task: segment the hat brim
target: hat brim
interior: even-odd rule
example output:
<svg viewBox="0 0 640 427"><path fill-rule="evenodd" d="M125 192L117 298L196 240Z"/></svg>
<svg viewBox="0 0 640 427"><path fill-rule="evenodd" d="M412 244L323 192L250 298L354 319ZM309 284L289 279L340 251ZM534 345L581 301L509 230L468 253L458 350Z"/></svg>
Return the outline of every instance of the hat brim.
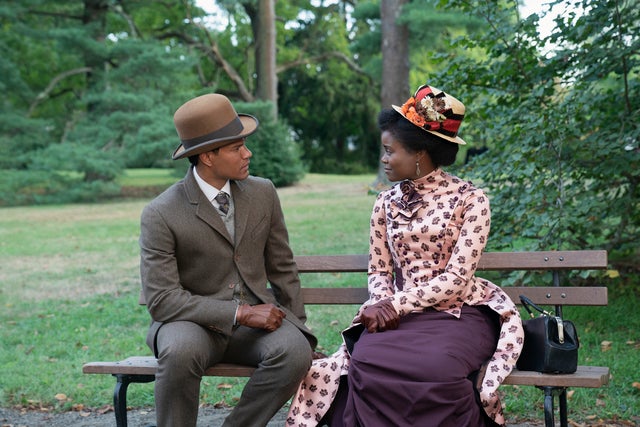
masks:
<svg viewBox="0 0 640 427"><path fill-rule="evenodd" d="M416 125L409 120L402 112L402 108L396 105L392 105L392 108L413 125L424 131L447 141L455 143L461 145L466 145L466 142L461 138L459 136L453 137L434 131L428 130Z"/></svg>
<svg viewBox="0 0 640 427"><path fill-rule="evenodd" d="M179 145L172 155L172 159L176 160L196 155L222 147L234 141L247 137L252 134L257 130L259 123L258 119L250 115L239 113L238 117L242 124L243 128L242 132L236 135L205 141L186 150L182 144Z"/></svg>

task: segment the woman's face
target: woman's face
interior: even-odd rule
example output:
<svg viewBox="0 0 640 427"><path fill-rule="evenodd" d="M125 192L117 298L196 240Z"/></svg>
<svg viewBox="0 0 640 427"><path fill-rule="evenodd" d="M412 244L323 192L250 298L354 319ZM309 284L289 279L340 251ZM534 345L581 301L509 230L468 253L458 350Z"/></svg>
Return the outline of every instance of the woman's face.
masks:
<svg viewBox="0 0 640 427"><path fill-rule="evenodd" d="M403 145L388 131L383 131L381 135L381 142L383 150L381 161L384 166L384 170L387 177L390 181L400 181L406 179L416 179L416 162L418 158L417 153L407 151Z"/></svg>

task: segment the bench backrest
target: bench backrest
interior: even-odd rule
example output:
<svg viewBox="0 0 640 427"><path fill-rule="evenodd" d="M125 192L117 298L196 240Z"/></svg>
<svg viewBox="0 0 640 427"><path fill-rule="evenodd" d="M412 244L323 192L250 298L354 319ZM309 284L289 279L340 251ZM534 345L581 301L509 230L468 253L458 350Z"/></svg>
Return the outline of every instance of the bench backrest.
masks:
<svg viewBox="0 0 640 427"><path fill-rule="evenodd" d="M508 286L502 287L514 302L519 303L519 295L524 294L537 304L558 306L567 305L580 305L603 306L608 304L607 288L603 286L575 287L559 285L557 273L564 270L594 270L607 268L607 252L600 250L586 250L584 251L547 251L525 252L487 252L482 256L477 271L503 271L534 270L554 272L554 284L547 286L530 286L522 287ZM368 267L368 255L313 255L294 257L300 273L365 273ZM361 287L337 288L302 288L304 304L360 304L368 299L366 283ZM140 303L144 305L144 299L141 293Z"/></svg>
<svg viewBox="0 0 640 427"><path fill-rule="evenodd" d="M565 270L594 270L607 268L607 252L602 250L586 250L582 251L546 251L524 252L487 252L482 256L477 271L504 271L533 270L559 272ZM586 305L603 306L608 304L607 288L603 286L575 287L562 286L558 284L546 286L528 286L524 287L508 286L502 287L514 302L519 303L519 295L524 294L537 304L561 306L562 305ZM368 267L368 255L338 255L324 256L314 255L312 256L296 256L295 259L300 273L323 273L366 272ZM306 304L360 304L369 298L366 286L358 288L303 288L303 298Z"/></svg>
<svg viewBox="0 0 640 427"><path fill-rule="evenodd" d="M521 252L487 252L482 255L477 270L484 271L549 270L569 270L576 269L580 270L603 269L607 268L607 252L603 250L584 250L582 251L543 251ZM313 255L309 256L296 256L295 259L300 273L325 272L366 272L368 265L368 255Z"/></svg>

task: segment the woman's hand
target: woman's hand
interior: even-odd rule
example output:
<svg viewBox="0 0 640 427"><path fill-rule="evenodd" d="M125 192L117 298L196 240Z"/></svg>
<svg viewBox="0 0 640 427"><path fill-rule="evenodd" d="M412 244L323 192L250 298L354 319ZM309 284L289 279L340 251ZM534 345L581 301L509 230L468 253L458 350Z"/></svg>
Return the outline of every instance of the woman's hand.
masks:
<svg viewBox="0 0 640 427"><path fill-rule="evenodd" d="M390 300L385 299L363 309L363 310L357 321L362 322L369 333L380 332L387 330L398 329L400 319Z"/></svg>

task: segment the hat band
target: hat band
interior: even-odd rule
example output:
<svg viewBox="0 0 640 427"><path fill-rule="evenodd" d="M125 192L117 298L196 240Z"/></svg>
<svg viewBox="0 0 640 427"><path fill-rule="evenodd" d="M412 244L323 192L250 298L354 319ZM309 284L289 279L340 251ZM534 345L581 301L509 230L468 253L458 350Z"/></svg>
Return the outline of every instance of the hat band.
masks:
<svg viewBox="0 0 640 427"><path fill-rule="evenodd" d="M441 122L428 122L424 124L423 128L430 131L440 133L450 137L456 137L464 115L461 115L453 113L450 114L446 113L444 114L449 117L445 121Z"/></svg>
<svg viewBox="0 0 640 427"><path fill-rule="evenodd" d="M202 143L218 139L221 139L239 135L244 128L240 119L236 116L232 121L223 127L215 131L195 138L187 139L181 139L181 142L186 151Z"/></svg>

